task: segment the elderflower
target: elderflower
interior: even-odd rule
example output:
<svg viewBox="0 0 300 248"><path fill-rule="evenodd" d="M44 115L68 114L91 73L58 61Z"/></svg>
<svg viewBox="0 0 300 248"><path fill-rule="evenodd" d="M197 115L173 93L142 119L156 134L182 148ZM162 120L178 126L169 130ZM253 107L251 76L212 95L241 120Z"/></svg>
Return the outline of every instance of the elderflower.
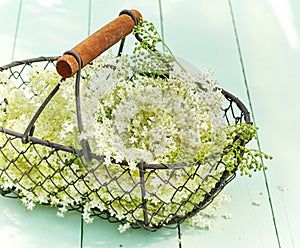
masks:
<svg viewBox="0 0 300 248"><path fill-rule="evenodd" d="M61 218L65 217L64 216L64 215L67 211L68 210L66 205L61 206L63 207L58 208L57 214L56 215Z"/></svg>
<svg viewBox="0 0 300 248"><path fill-rule="evenodd" d="M226 220L232 219L232 214L228 213L226 213L221 216Z"/></svg>
<svg viewBox="0 0 300 248"><path fill-rule="evenodd" d="M127 223L119 225L118 229L120 233L122 233L126 231L126 230L130 228L130 223L127 222Z"/></svg>
<svg viewBox="0 0 300 248"><path fill-rule="evenodd" d="M87 224L91 224L93 222L94 218L91 218L90 214L91 216L91 213L89 212L83 212L82 217L83 219Z"/></svg>
<svg viewBox="0 0 300 248"><path fill-rule="evenodd" d="M153 49L159 43L165 45L152 26L144 22L135 28L134 32L142 32L143 41L135 46L133 54L117 57L109 53L98 58L82 70L81 81L83 132L79 133L77 125L73 79L61 80L55 70L34 66L26 73L26 85L20 85L0 72L0 123L4 128L22 133L41 104L55 86L60 84L60 89L54 96L36 121L33 136L69 147L81 149L80 140L87 140L94 156L100 158L87 162L71 153L54 149L41 145L23 144L21 140L16 138L9 139L7 134L0 133L0 187L5 190L15 188L21 198L22 203L31 211L36 203L58 206L57 217L63 217L70 207L83 206L82 218L87 223L93 223L94 210L127 224L118 226L119 231L123 232L138 222L144 222L144 213L143 204L147 203L147 213L151 221L150 226L165 226L176 214L180 217L190 215L217 185L224 172L231 172L238 168L243 175L264 168L255 158L267 155L246 148L238 142L233 142L238 133L244 139L244 143L255 137L257 128L242 124L228 125L221 110L224 97L215 80L211 80L212 72L200 73L189 73L178 61L167 46L165 55ZM220 195L204 210L188 221L191 225L209 229L216 212L230 197ZM165 169L157 169L145 170L142 184L140 166L149 165L165 166ZM245 154L241 161L235 157L237 151ZM141 188L144 188L145 199L141 198ZM176 164L178 168L171 168L170 164ZM221 158L223 162L217 165Z"/></svg>
<svg viewBox="0 0 300 248"><path fill-rule="evenodd" d="M130 76L136 65L123 69L122 74L118 68L128 63L121 57L118 61L115 71L103 68L90 78L91 83L95 85L106 85L107 89L103 92L102 87L86 87L83 91L84 96L83 101L84 109L93 109L93 111L87 111L86 118L93 121L85 121L87 131L81 137L89 140L94 151L99 155L103 155L121 160L126 160L132 170L140 160L156 163L167 163L184 160L192 160L198 155L203 156L203 144L206 139L210 139L211 150L206 145L207 155L223 150L222 141L225 136L222 129L225 124L220 114L221 98L221 92L210 89L209 94L217 95L214 99L215 112L208 110L205 102L207 92L200 91L194 82L200 79L208 80L201 75L189 76L184 76L182 71L180 78L176 78L176 72L168 78L158 79L151 78L140 75ZM117 81L119 76L131 78L129 81ZM99 72L105 75L109 73L110 77L98 77ZM98 101L90 101L97 97ZM180 79L184 77L189 82Z"/></svg>

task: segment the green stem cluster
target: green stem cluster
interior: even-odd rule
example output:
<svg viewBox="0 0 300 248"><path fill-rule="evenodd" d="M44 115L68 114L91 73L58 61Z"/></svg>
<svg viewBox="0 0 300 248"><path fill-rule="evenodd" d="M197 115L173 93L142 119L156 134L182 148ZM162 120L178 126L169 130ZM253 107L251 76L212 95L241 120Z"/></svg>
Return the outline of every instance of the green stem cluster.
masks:
<svg viewBox="0 0 300 248"><path fill-rule="evenodd" d="M187 72L185 68L180 64L173 53L169 47L161 37L158 32L155 28L153 24L153 23L143 19L140 19L139 24L134 28L133 33L138 34L142 38L142 42L136 43L136 46L134 52L143 49L151 53L161 53L155 49L157 46L160 42L167 52L167 53L171 59L171 61L175 63L179 66L182 71ZM165 55L161 57L165 60L166 55ZM160 56L159 54L157 55Z"/></svg>
<svg viewBox="0 0 300 248"><path fill-rule="evenodd" d="M255 172L261 170L268 168L262 163L263 159L271 159L273 157L257 149L247 147L246 145L249 141L253 139L257 139L257 135L258 127L244 123L240 123L242 124L230 125L225 128L227 136L227 142L228 144L225 150L225 156L223 157L223 161L226 165L226 169L229 171L239 170L241 175L248 175L250 178L252 175L251 171Z"/></svg>

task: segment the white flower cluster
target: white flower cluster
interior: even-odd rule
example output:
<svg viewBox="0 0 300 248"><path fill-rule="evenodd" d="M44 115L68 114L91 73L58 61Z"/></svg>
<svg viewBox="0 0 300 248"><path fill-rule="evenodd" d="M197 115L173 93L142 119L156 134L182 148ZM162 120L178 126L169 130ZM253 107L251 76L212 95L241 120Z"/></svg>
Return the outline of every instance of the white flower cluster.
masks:
<svg viewBox="0 0 300 248"><path fill-rule="evenodd" d="M150 170L145 172L145 195L147 202L147 211L152 225L158 225L163 221L171 220L174 214L184 216L192 210L216 184L225 168L221 164L217 167L214 163L219 157L226 143L226 135L223 129L225 124L220 112L223 97L220 91L216 89L216 82L209 80L210 73L191 75L185 71L170 70L167 76L150 70L145 73L139 70L132 58L125 56L116 59L112 54L100 58L83 71L82 90L82 113L84 124L84 132L79 136L77 129L73 79L62 81L60 89L37 121L34 136L68 146L76 147L83 138L89 141L93 153L104 156L104 162L101 166L98 161L92 161L87 170L72 154L64 153L56 156L50 155L51 149L41 146L29 149L27 144L22 144L21 139L15 139L1 149L0 164L1 177L0 187L6 189L15 187L19 191L24 205L30 210L38 203L45 203L59 207L57 215L62 218L70 206L83 205L83 218L88 223L93 222L92 213L93 209L104 210L117 219L128 222L118 228L122 233L133 223L144 220L141 195L139 170L136 166L141 161L152 164L168 164L186 162L187 165L180 169ZM34 112L50 91L61 80L55 71L35 67L29 72L28 85L20 89L2 75L0 87L0 122L3 127L19 132L23 132ZM199 226L206 226L207 216L203 216L198 219ZM153 60L149 61L145 55L145 61L138 61L150 68ZM8 139L4 134L0 134L1 146ZM117 165L124 160L130 167ZM8 156L15 160L8 167ZM197 161L201 161L202 166L192 166ZM19 151L24 151L24 156L19 156Z"/></svg>
<svg viewBox="0 0 300 248"><path fill-rule="evenodd" d="M167 163L187 161L203 158L221 151L226 137L223 128L225 124L220 112L223 97L220 91L216 89L216 82L207 80L209 75L197 74L191 75L183 71L177 72L171 71L168 77L145 76L142 72L137 74L135 64L129 64L131 60L126 56L119 58L111 67L99 66L97 71L90 75L88 86L83 89L84 95L83 101L85 132L81 137L90 141L95 153L106 157L106 163L110 164L110 158L114 158L116 162L127 161L132 170L140 160L149 163ZM201 90L198 85L198 81L201 85Z"/></svg>

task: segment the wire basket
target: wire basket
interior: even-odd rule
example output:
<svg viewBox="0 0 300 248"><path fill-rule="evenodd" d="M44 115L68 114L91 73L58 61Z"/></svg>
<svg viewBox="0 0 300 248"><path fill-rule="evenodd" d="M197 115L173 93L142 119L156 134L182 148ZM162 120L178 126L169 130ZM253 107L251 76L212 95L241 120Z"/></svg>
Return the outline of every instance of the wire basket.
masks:
<svg viewBox="0 0 300 248"><path fill-rule="evenodd" d="M137 164L138 173L132 172L124 160L113 167L103 163L103 157L96 155L89 151L88 142L81 142L81 148L71 147L67 144L60 144L44 138L34 136L34 129L36 120L59 88L59 84L52 90L45 88L50 93L44 102L39 103L40 107L32 110L33 117L25 131L19 130L12 130L5 128L5 123L1 123L0 130L0 180L1 184L0 193L4 196L25 199L27 206L29 197L35 198L44 195L38 202L48 205L57 205L63 214L65 209L76 210L91 217L97 216L111 222L130 223L132 228L142 228L152 231L165 227L175 227L186 219L191 217L210 204L218 194L235 176L237 166L231 171L223 170L215 173L220 166L227 167L223 158L226 151L217 158L208 159L204 162L165 164L149 164L143 161ZM13 62L0 68L0 72L6 75L7 81L2 78L1 84L13 83L19 91L25 91L30 83L28 73L35 64L40 64L41 70L54 70L56 62L59 57L40 57L26 60ZM223 115L228 125L240 123L251 123L249 113L243 103L227 91L221 90L224 97ZM0 100L1 109L5 113L5 106L9 105L8 99L4 98ZM160 189L168 193L169 197L165 200L159 193ZM237 136L235 141L245 145L245 141ZM185 179L180 183L173 183L179 176ZM94 167L86 166L88 160L94 161ZM82 78L78 72L75 79L77 84ZM68 205L60 205L61 196ZM242 157L243 151L235 155ZM5 182L9 182L9 186L4 186ZM198 185L191 190L191 185ZM55 115L55 113L48 113L48 115ZM35 98L35 94L29 97ZM203 173L204 168L207 173Z"/></svg>

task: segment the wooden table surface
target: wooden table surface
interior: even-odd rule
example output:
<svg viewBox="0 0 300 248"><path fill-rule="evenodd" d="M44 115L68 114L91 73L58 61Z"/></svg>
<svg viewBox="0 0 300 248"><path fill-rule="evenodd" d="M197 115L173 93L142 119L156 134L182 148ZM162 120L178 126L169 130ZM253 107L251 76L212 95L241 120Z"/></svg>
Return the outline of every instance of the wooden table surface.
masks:
<svg viewBox="0 0 300 248"><path fill-rule="evenodd" d="M273 161L267 161L266 179L261 171L251 178L239 176L225 188L224 192L232 196L232 201L221 209L211 230L203 230L182 225L182 247L219 247L268 248L279 247L279 242L283 248L300 247L300 238L298 234L300 226L299 195L300 182L297 178L300 171L299 162L297 157L300 151L300 113L300 86L299 82L300 70L300 1L296 0L231 0L237 30L256 123L260 127L259 136L262 149L274 157ZM53 56L60 55L117 16L121 10L134 8L140 11L144 18L155 23L159 30L162 19L165 40L175 54L186 59L202 70L212 69L220 86L236 95L249 107L229 4L228 0L160 0L116 0L112 1L96 0L83 1L75 0L0 0L0 65L7 64L11 61L42 56ZM19 200L0 197L0 239L1 247L19 248L52 247L80 247L81 218L79 213L72 212L61 218L56 217L56 209L45 206L36 206L32 212L28 212ZM124 247L128 248L141 247L178 247L177 230L164 229L153 233L141 230L130 230L122 234L117 231L118 224L112 224L97 218L93 224L83 224L83 247ZM225 213L230 213L233 217L227 220L221 217ZM267 187L270 193L274 215L271 210ZM274 222L276 222L278 238L275 231ZM159 3L163 10L160 16ZM130 41L126 49L130 50Z"/></svg>

